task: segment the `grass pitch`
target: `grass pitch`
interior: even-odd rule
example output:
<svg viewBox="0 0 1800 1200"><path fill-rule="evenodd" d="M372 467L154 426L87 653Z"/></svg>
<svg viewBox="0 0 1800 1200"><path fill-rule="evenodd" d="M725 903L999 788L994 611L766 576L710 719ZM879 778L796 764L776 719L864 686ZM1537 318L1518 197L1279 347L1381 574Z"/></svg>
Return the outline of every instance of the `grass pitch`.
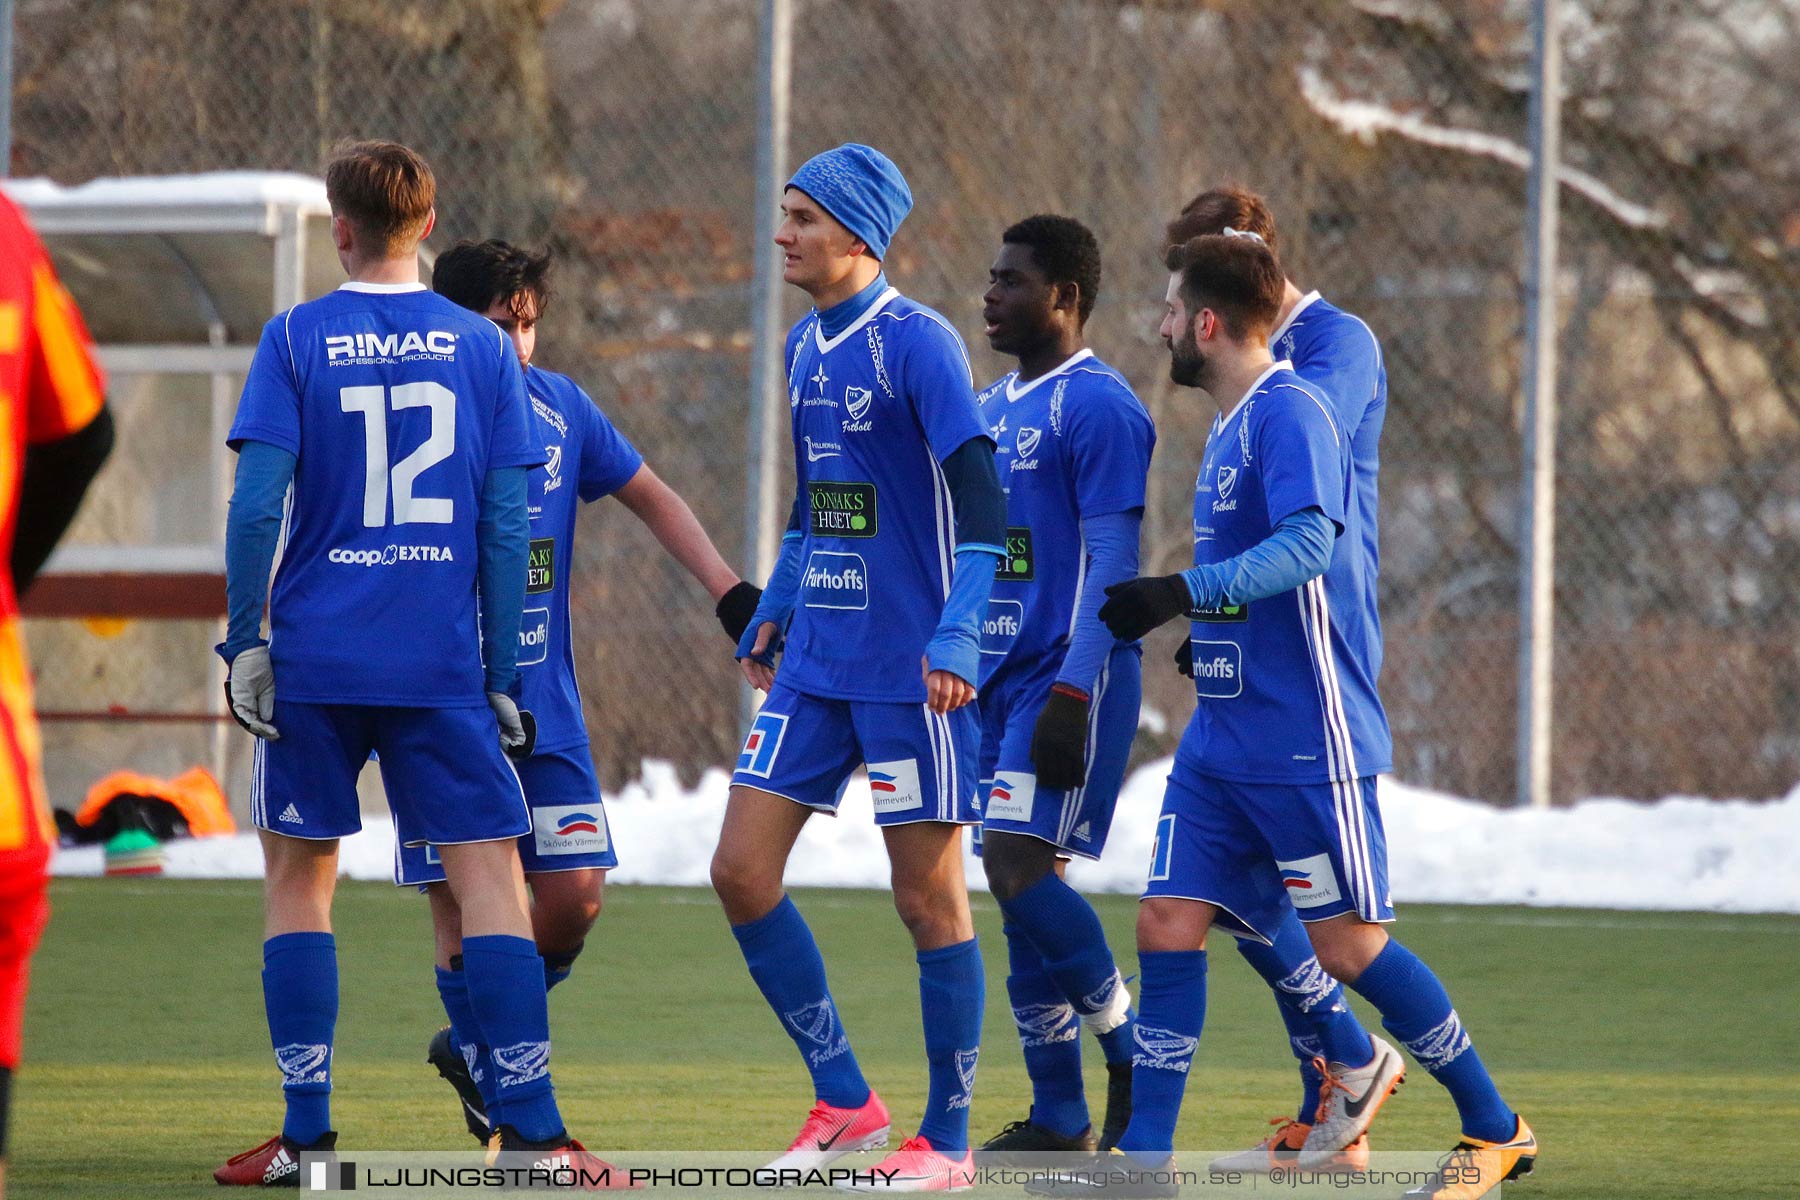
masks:
<svg viewBox="0 0 1800 1200"><path fill-rule="evenodd" d="M1794 1196L1800 1185L1800 1026L1791 991L1800 960L1800 918L1408 906L1396 931L1442 975L1504 1093L1531 1121L1544 1147L1536 1175L1504 1190L1515 1200ZM256 883L59 879L52 888L55 916L35 962L23 1068L15 1085L11 1197L218 1197L209 1170L279 1128L280 1102L260 996L260 898ZM610 888L605 913L570 981L552 995L558 1092L571 1129L596 1150L782 1147L811 1103L804 1071L751 982L711 894L701 890ZM420 897L384 886L342 883L337 902L342 996L333 1109L343 1148L470 1149L451 1091L424 1062L424 1045L443 1020L432 982L428 914ZM896 1141L916 1125L925 1087L913 952L883 892L799 891L795 898L815 930L860 1061L894 1113ZM1267 990L1221 938L1214 946L1207 1026L1188 1091L1178 1145L1235 1149L1263 1135L1265 1119L1297 1103L1297 1076ZM1030 1095L1004 996L1005 950L993 901L978 896L975 913L988 967L988 1014L972 1127L979 1140L1024 1113ZM1373 1128L1376 1150L1442 1151L1456 1138L1455 1113L1446 1095L1418 1068ZM1134 900L1112 895L1097 904L1128 975ZM1097 1050L1087 1037L1090 1097L1097 1111L1105 1092Z"/></svg>

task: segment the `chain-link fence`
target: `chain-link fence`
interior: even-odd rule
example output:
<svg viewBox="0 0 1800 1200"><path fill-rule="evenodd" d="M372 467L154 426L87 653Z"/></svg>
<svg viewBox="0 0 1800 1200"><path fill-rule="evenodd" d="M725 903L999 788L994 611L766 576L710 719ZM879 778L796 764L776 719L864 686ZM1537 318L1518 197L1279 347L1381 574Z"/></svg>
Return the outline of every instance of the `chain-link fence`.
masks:
<svg viewBox="0 0 1800 1200"><path fill-rule="evenodd" d="M795 0L791 161L846 139L877 143L903 167L919 200L887 263L894 282L971 334L1000 229L1030 211L1067 211L1094 227L1108 259L1090 343L1136 385L1161 431L1144 538L1146 570L1175 570L1190 554L1187 509L1209 411L1205 397L1169 385L1158 324L1162 222L1202 186L1241 181L1270 197L1290 276L1367 319L1383 341L1391 387L1382 458L1383 683L1403 778L1465 795L1511 796L1517 697L1519 430L1528 5L1511 0ZM1566 0L1556 618L1556 795L1776 794L1800 778L1800 313L1800 125L1800 4L1793 0ZM441 178L438 243L496 235L556 246L561 272L538 360L575 375L679 490L734 560L741 541L753 254L759 0L18 0L14 172L62 179L244 167L317 171L323 149L342 134L398 137L426 153ZM674 759L687 774L732 760L737 736L736 681L704 597L617 505L584 514L573 575L578 658L597 759L610 785L648 756ZM1145 756L1171 748L1193 700L1168 660L1179 634L1165 629L1147 646ZM1008 367L971 337L981 383ZM39 669L46 706L76 682Z"/></svg>

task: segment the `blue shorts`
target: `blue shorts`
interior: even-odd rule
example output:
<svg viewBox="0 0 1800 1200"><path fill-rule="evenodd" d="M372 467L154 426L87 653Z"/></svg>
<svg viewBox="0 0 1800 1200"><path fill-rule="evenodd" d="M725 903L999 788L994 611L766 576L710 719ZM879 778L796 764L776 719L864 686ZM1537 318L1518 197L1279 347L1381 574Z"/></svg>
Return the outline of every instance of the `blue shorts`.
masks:
<svg viewBox="0 0 1800 1200"><path fill-rule="evenodd" d="M1353 912L1368 922L1387 922L1395 919L1388 882L1385 842L1373 776L1345 783L1291 784L1246 784L1215 779L1186 768L1177 757L1159 818L1145 897L1171 897L1204 901L1220 909L1214 923L1229 932L1268 941L1290 907L1303 922L1317 922Z"/></svg>
<svg viewBox="0 0 1800 1200"><path fill-rule="evenodd" d="M975 703L947 714L933 714L924 704L837 700L798 692L777 681L754 719L732 778L732 785L758 789L834 815L852 773L860 765L868 768L877 824L884 826L930 821L972 824L979 820L976 803L976 762L981 723Z"/></svg>
<svg viewBox="0 0 1800 1200"><path fill-rule="evenodd" d="M310 840L332 840L361 831L356 779L373 751L379 754L382 779L400 843L458 844L514 838L531 828L519 779L500 747L494 715L489 707L440 708L314 704L276 699L273 721L281 736L274 741L255 741L250 805L253 824L276 834Z"/></svg>
<svg viewBox="0 0 1800 1200"><path fill-rule="evenodd" d="M1141 652L1134 645L1114 649L1096 681L1090 706L1085 784L1072 790L1038 790L1030 751L1036 723L1058 671L1045 669L1004 676L982 693L982 739L979 774L983 796L981 831L1028 835L1073 855L1097 860L1104 848L1136 732L1141 696Z"/></svg>
<svg viewBox="0 0 1800 1200"><path fill-rule="evenodd" d="M531 815L531 830L518 839L523 870L527 875L590 869L610 869L618 865L601 798L600 787L586 743L513 761ZM396 845L395 882L399 886L436 884L446 878L434 846Z"/></svg>

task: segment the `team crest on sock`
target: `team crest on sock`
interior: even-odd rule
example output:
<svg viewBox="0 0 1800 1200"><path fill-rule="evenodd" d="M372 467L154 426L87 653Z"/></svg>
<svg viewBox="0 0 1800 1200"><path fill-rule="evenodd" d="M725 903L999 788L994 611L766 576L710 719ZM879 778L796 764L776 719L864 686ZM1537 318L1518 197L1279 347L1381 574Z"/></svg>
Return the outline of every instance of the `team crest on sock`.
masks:
<svg viewBox="0 0 1800 1200"><path fill-rule="evenodd" d="M1079 1037L1080 1027L1073 1006L1065 1002L1060 1004L1033 1003L1014 1006L1012 1010L1014 1019L1020 1033L1022 1048L1032 1048L1069 1042Z"/></svg>
<svg viewBox="0 0 1800 1200"><path fill-rule="evenodd" d="M1139 1051L1133 1055L1132 1066L1174 1071L1185 1074L1190 1070L1192 1057L1198 1045L1198 1037L1185 1036L1168 1029L1147 1027L1140 1022L1133 1028L1133 1039Z"/></svg>
<svg viewBox="0 0 1800 1200"><path fill-rule="evenodd" d="M1309 1013L1329 1000L1338 985L1337 980L1326 971L1315 957L1310 957L1286 977L1277 981L1275 986L1282 992L1295 998L1302 1012ZM1327 1008L1328 1012L1341 1011L1344 1007L1341 998Z"/></svg>
<svg viewBox="0 0 1800 1200"><path fill-rule="evenodd" d="M550 1041L525 1041L502 1047L494 1047L491 1052L497 1071L499 1087L504 1088L516 1088L547 1076L549 1072Z"/></svg>
<svg viewBox="0 0 1800 1200"><path fill-rule="evenodd" d="M277 1048L275 1052L285 1086L325 1083L329 1076L330 1048L329 1044L310 1044L294 1043Z"/></svg>
<svg viewBox="0 0 1800 1200"><path fill-rule="evenodd" d="M969 1108L971 1104L979 1051L978 1047L965 1050L955 1050L954 1064L962 1090L947 1101L947 1107L952 1110Z"/></svg>
<svg viewBox="0 0 1800 1200"><path fill-rule="evenodd" d="M1445 1020L1420 1037L1404 1043L1413 1056L1429 1071L1436 1072L1448 1066L1471 1046L1471 1041L1461 1025L1459 1015L1453 1009Z"/></svg>
<svg viewBox="0 0 1800 1200"><path fill-rule="evenodd" d="M848 1051L848 1042L837 1022L834 1005L828 996L819 1000L782 1014L782 1019L798 1034L818 1048L803 1051L809 1065L817 1066Z"/></svg>

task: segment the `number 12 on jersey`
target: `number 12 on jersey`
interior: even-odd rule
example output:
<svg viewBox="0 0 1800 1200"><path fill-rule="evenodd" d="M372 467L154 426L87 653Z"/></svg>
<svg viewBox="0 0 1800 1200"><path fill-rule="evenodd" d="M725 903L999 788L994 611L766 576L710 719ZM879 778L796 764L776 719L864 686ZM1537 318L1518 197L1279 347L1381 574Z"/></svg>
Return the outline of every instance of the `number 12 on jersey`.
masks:
<svg viewBox="0 0 1800 1200"><path fill-rule="evenodd" d="M364 527L382 527L388 523L388 495L391 487L393 524L452 524L454 500L414 495L414 486L422 472L451 456L455 441L456 402L454 393L439 383L424 381L396 385L390 389L377 385L347 387L340 390L341 411L363 415L366 457L363 514ZM389 406L396 411L421 407L430 409L430 433L424 442L389 470L386 412Z"/></svg>

